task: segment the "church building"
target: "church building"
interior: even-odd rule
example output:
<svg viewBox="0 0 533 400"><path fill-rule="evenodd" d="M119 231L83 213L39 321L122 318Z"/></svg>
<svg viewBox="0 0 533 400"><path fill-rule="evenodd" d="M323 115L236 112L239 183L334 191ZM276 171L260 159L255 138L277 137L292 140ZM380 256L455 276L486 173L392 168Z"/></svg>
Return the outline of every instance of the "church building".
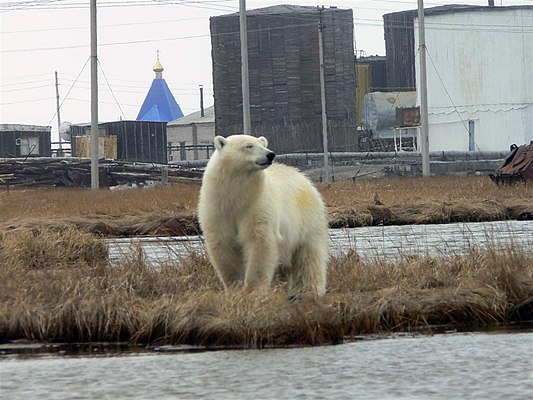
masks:
<svg viewBox="0 0 533 400"><path fill-rule="evenodd" d="M155 73L155 77L140 110L136 119L138 121L167 122L183 117L183 114L180 107L176 101L162 75L164 69L159 60L159 55L153 69Z"/></svg>

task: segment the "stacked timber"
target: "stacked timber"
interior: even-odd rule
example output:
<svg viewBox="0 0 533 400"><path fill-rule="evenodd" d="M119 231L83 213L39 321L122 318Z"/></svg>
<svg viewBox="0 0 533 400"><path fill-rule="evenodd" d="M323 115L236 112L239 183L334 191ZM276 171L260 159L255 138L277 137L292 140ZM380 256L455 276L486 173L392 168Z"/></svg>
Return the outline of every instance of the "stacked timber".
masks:
<svg viewBox="0 0 533 400"><path fill-rule="evenodd" d="M58 158L41 157L37 158L0 158L0 186L33 187L91 187L91 160L86 158ZM167 165L120 161L101 159L99 163L99 181L101 187L109 187L121 185L143 185L164 180L170 182L185 181L200 182L203 171L196 168L186 168L174 165Z"/></svg>

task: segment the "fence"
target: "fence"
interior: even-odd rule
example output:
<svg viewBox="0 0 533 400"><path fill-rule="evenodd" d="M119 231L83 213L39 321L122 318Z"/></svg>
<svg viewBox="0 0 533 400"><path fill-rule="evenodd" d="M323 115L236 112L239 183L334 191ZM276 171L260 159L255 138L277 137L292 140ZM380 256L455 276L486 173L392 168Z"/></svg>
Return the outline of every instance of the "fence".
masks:
<svg viewBox="0 0 533 400"><path fill-rule="evenodd" d="M169 161L176 161L199 160L205 160L209 159L211 155L215 150L213 144L205 145L190 145L184 144L187 142L180 142L179 146L170 144L167 146L168 158Z"/></svg>

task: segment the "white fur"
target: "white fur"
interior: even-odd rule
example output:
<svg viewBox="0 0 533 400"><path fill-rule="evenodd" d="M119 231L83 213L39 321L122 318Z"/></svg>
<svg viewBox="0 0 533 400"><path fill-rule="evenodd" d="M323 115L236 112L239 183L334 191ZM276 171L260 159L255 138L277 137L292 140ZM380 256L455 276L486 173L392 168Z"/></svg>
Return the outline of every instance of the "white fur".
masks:
<svg viewBox="0 0 533 400"><path fill-rule="evenodd" d="M198 215L210 259L226 288L243 281L246 287L254 288L270 284L276 271L287 281L291 293L309 292L319 294L325 293L328 256L328 227L325 207L319 193L310 181L296 169L282 164L270 164L267 155L272 152L267 148L267 140L263 137L257 138L246 135L236 135L225 138L217 136L214 141L216 150L209 161L204 174L198 208Z"/></svg>

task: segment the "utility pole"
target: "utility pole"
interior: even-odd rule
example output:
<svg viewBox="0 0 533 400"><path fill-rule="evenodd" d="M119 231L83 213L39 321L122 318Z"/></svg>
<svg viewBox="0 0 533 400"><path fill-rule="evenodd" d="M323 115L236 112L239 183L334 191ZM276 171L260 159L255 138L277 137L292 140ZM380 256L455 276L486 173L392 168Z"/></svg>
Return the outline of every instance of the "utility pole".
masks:
<svg viewBox="0 0 533 400"><path fill-rule="evenodd" d="M422 171L424 177L428 177L430 174L429 151L429 132L428 113L427 90L426 54L425 34L424 15L424 9L423 0L418 0L418 21L419 47L418 49L419 55L420 80L419 84L421 107L420 111L421 115L421 141Z"/></svg>
<svg viewBox="0 0 533 400"><path fill-rule="evenodd" d="M328 183L330 179L329 172L328 135L326 105L325 82L325 68L324 61L323 38L323 32L325 25L323 22L322 14L324 7L318 8L319 14L319 24L318 28L319 46L320 72L321 107L322 111L322 131L323 141L324 163L324 181Z"/></svg>
<svg viewBox="0 0 533 400"><path fill-rule="evenodd" d="M58 155L62 157L63 155L62 149L62 145L60 133L61 118L60 117L60 103L59 88L58 77L58 73L59 72L55 71L55 76L56 98L56 108L58 132L59 148L59 153Z"/></svg>
<svg viewBox="0 0 533 400"><path fill-rule="evenodd" d="M200 105L201 117L203 117L205 116L204 103L203 89L203 85L199 85L200 95Z"/></svg>
<svg viewBox="0 0 533 400"><path fill-rule="evenodd" d="M98 143L98 94L97 65L98 61L97 54L97 15L96 0L91 0L90 4L91 48L91 187L94 191L99 189L99 177L98 158L99 154Z"/></svg>
<svg viewBox="0 0 533 400"><path fill-rule="evenodd" d="M243 134L251 134L250 106L249 91L248 59L247 31L246 16L246 7L245 0L239 0L239 9L240 31L241 53L241 65L242 87L243 113Z"/></svg>

